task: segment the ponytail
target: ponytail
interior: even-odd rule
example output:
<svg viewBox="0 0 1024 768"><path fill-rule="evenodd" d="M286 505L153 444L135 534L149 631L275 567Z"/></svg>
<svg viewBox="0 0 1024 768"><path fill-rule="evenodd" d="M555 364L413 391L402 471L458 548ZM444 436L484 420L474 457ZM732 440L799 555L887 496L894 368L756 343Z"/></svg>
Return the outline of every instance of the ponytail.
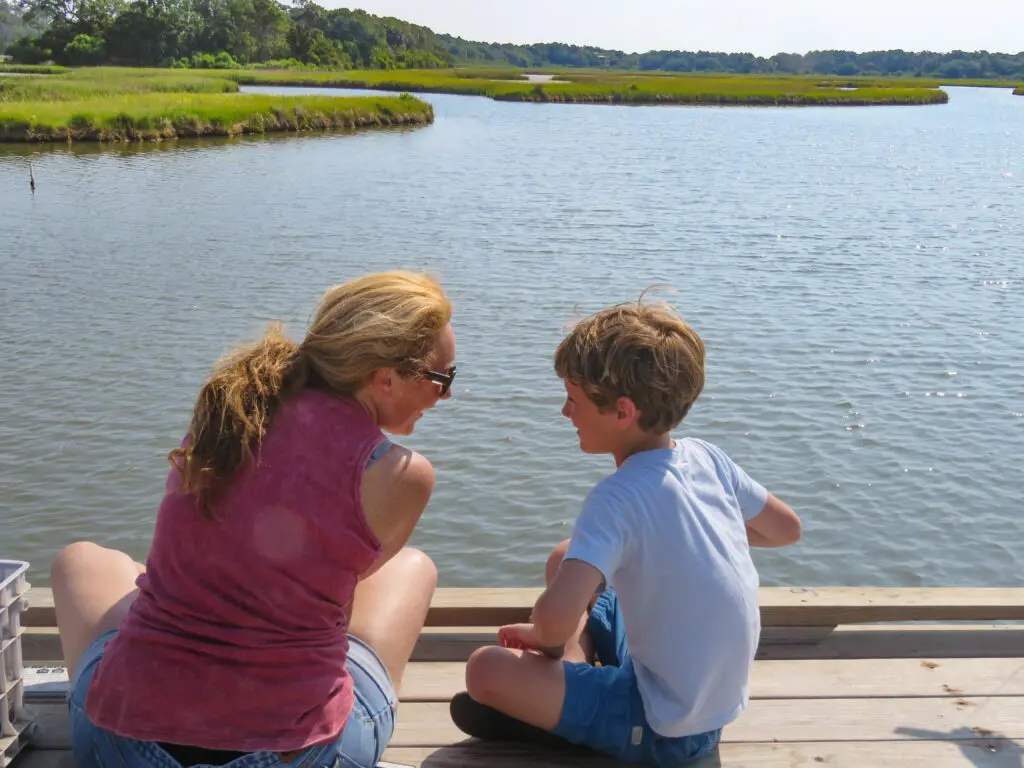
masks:
<svg viewBox="0 0 1024 768"><path fill-rule="evenodd" d="M276 412L286 401L311 385L337 396L352 396L371 380L375 371L389 366L401 372L422 369L438 337L452 316L452 306L438 282L426 275L402 270L366 275L329 289L322 299L301 346L286 337L278 323L271 326L261 340L224 358L203 386L196 401L188 437L183 446L170 452L168 459L181 475L181 492L194 495L206 519L214 520L213 508L219 496L258 449Z"/></svg>
<svg viewBox="0 0 1024 768"><path fill-rule="evenodd" d="M285 336L279 324L273 324L258 342L235 351L220 361L215 371L202 387L195 403L189 435L185 445L170 452L168 460L181 474L181 491L197 495L204 517L214 520L213 506L218 496L258 448L274 415L284 401L306 387L310 377L310 368L298 345Z"/></svg>

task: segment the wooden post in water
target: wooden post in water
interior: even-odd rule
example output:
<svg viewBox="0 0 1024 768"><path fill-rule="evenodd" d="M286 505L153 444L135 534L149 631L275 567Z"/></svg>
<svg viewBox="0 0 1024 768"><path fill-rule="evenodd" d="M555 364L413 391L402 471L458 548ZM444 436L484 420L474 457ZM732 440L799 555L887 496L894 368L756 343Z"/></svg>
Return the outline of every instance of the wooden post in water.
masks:
<svg viewBox="0 0 1024 768"><path fill-rule="evenodd" d="M29 161L30 179L30 187L33 194L34 194L36 185L35 182L33 168L31 160Z"/></svg>

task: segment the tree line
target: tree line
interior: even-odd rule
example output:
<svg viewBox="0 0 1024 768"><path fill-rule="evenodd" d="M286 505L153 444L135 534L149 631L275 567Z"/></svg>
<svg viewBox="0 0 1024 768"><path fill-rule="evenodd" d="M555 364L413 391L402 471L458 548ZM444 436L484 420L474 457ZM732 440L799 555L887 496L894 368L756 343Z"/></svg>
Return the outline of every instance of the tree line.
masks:
<svg viewBox="0 0 1024 768"><path fill-rule="evenodd" d="M379 18L363 11L342 9L329 10L306 0L287 6L275 0L21 0L0 32L9 37L17 25L36 25L37 32L15 38L6 46L6 53L19 63L39 63L47 61L73 66L104 64L159 67L192 65L229 67L277 61L333 69L367 68L379 69L451 67L453 59L430 29L392 18ZM8 9L12 0L0 0Z"/></svg>
<svg viewBox="0 0 1024 768"><path fill-rule="evenodd" d="M862 53L839 50L812 51L805 54L780 53L770 57L761 57L748 53L664 50L635 53L557 43L520 45L471 42L441 34L437 37L458 63L499 64L520 67L575 67L701 73L838 75L844 77L870 75L959 79L970 78L1024 79L1024 51L1015 54L991 53L986 51L914 52L899 50L874 51Z"/></svg>
<svg viewBox="0 0 1024 768"><path fill-rule="evenodd" d="M23 37L36 35L41 32L41 28L31 24L24 18L17 7L7 0L0 0L0 53L4 52L9 45L16 40Z"/></svg>
<svg viewBox="0 0 1024 768"><path fill-rule="evenodd" d="M273 0L0 0L0 49L19 63L53 62L72 66L91 65L232 67L250 65L305 66L334 69L386 69L450 67L456 65L499 65L519 67L577 67L711 73L911 76L950 79L975 78L1024 79L1024 54L956 51L941 53L894 50L861 53L833 50L759 57L748 53L661 51L634 53L558 43L520 45L476 42L434 32L429 28L390 17L378 17L360 10L326 9L309 0L286 4Z"/></svg>

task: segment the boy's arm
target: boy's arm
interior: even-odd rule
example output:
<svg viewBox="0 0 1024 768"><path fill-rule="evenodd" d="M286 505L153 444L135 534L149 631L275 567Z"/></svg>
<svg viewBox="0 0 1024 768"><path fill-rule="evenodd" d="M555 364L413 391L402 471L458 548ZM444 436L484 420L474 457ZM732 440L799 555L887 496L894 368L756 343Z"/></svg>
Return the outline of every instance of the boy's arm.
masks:
<svg viewBox="0 0 1024 768"><path fill-rule="evenodd" d="M792 544L800 539L802 531L801 520L791 508L772 494L768 492L766 502L761 512L746 521L748 540L751 547L778 547Z"/></svg>
<svg viewBox="0 0 1024 768"><path fill-rule="evenodd" d="M579 626L580 618L587 609L589 602L604 579L601 571L588 563L575 559L564 559L554 578L537 601L531 615L531 619L539 649L550 655L554 655L552 651L563 646L574 634Z"/></svg>

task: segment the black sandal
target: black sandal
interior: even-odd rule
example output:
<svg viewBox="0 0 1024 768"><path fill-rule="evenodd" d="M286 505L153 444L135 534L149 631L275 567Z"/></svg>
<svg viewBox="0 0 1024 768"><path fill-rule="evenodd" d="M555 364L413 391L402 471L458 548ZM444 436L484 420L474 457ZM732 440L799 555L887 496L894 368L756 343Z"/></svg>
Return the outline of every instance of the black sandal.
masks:
<svg viewBox="0 0 1024 768"><path fill-rule="evenodd" d="M555 747L571 746L570 742L550 732L519 720L475 700L466 692L455 694L450 703L450 711L451 719L458 728L469 736L488 741L522 742L540 746Z"/></svg>

